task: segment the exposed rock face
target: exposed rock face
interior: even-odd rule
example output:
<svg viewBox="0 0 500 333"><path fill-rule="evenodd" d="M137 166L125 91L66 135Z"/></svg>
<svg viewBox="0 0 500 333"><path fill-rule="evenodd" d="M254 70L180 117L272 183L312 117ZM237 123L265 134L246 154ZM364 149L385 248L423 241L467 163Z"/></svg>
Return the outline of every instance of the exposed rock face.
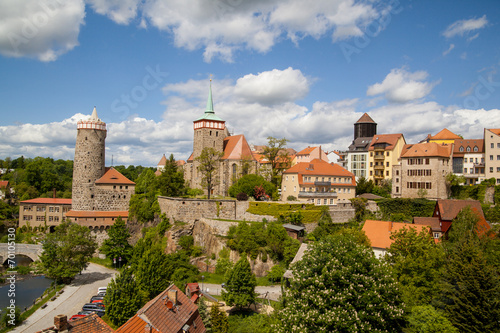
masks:
<svg viewBox="0 0 500 333"><path fill-rule="evenodd" d="M488 187L487 187L485 192L484 203L487 204L494 204L494 200L495 188L494 186L490 186Z"/></svg>

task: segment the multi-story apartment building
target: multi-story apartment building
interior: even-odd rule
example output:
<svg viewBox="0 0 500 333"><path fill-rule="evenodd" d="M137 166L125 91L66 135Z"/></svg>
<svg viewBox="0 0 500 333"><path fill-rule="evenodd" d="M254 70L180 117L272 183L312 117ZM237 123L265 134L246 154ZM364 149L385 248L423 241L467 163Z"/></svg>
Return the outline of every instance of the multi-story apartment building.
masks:
<svg viewBox="0 0 500 333"><path fill-rule="evenodd" d="M468 185L478 184L485 179L485 169L484 146L484 139L457 139L454 141L453 158L453 173L459 176L464 176L466 180L465 184Z"/></svg>
<svg viewBox="0 0 500 333"><path fill-rule="evenodd" d="M38 198L34 199L22 201L21 200L19 208L19 227L27 226L34 227L47 226L52 229L64 221L66 217L66 213L71 209L72 199L50 198Z"/></svg>
<svg viewBox="0 0 500 333"><path fill-rule="evenodd" d="M356 184L354 175L339 165L326 162L322 160L316 159L308 163L298 163L284 172L282 180L282 200L286 201L289 196L293 196L300 201L322 205L335 205L338 203L346 202L355 197Z"/></svg>
<svg viewBox="0 0 500 333"><path fill-rule="evenodd" d="M308 163L313 160L316 159L324 160L325 162L329 162L329 159L326 153L322 151L321 146L317 147L308 147L296 153L292 160L291 166L292 166L298 163Z"/></svg>
<svg viewBox="0 0 500 333"><path fill-rule="evenodd" d="M460 136L450 131L446 128L445 128L436 134L437 135L432 136L428 135L430 136L425 140L428 142L434 142L440 144L446 144L450 145L454 143L455 140L462 139Z"/></svg>
<svg viewBox="0 0 500 333"><path fill-rule="evenodd" d="M484 144L485 166L485 179L496 178L496 184L500 184L500 129L484 129Z"/></svg>
<svg viewBox="0 0 500 333"><path fill-rule="evenodd" d="M396 134L383 134L374 136L368 149L369 153L368 158L368 163L369 173L367 178L374 181L375 185L381 185L384 180L388 179L392 179L392 166L398 164L402 149L406 143L403 134L400 133Z"/></svg>
<svg viewBox="0 0 500 333"><path fill-rule="evenodd" d="M399 197L410 198L425 197L431 199L447 199L446 175L452 172L452 161L453 145L441 145L433 142L405 145L401 154L399 165L393 166L392 197Z"/></svg>

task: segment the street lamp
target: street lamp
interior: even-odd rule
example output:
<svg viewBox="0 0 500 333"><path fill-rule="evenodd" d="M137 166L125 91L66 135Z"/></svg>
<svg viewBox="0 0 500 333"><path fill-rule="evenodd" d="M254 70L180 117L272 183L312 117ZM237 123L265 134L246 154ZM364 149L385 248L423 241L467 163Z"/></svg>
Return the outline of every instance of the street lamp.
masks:
<svg viewBox="0 0 500 333"><path fill-rule="evenodd" d="M113 258L113 263L116 270L116 258Z"/></svg>
<svg viewBox="0 0 500 333"><path fill-rule="evenodd" d="M119 270L121 267L121 263L122 259L120 256L118 260L119 260Z"/></svg>
<svg viewBox="0 0 500 333"><path fill-rule="evenodd" d="M202 293L203 291L203 287L204 275L201 276L202 280Z"/></svg>

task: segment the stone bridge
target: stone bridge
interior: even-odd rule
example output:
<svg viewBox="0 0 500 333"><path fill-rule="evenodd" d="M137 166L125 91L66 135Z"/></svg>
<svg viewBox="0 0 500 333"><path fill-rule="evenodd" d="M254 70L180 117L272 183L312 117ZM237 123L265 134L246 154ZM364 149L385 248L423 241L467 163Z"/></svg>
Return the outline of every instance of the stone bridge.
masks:
<svg viewBox="0 0 500 333"><path fill-rule="evenodd" d="M42 245L28 244L15 244L15 249L13 252L17 255L23 255L28 257L34 261L38 260L42 252L43 252ZM0 243L0 261L2 264L8 259L9 251L10 253L7 243Z"/></svg>

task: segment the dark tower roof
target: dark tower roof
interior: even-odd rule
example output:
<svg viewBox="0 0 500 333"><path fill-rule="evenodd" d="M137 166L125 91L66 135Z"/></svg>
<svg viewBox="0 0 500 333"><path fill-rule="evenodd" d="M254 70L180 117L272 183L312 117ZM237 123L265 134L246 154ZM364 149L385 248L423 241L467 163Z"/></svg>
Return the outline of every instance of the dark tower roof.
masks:
<svg viewBox="0 0 500 333"><path fill-rule="evenodd" d="M377 134L377 123L375 123L371 117L366 113L364 113L361 117L354 125L354 140L358 139L359 138L370 138L370 139L375 135Z"/></svg>

